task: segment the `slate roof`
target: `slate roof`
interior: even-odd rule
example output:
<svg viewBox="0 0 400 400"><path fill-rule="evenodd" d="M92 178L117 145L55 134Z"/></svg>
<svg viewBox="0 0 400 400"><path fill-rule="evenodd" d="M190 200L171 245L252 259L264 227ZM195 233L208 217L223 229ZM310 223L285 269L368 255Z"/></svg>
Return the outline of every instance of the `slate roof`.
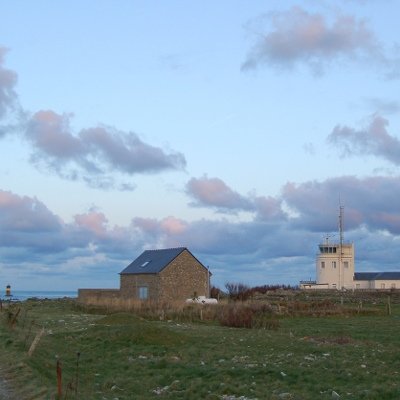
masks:
<svg viewBox="0 0 400 400"><path fill-rule="evenodd" d="M153 250L146 250L137 258L123 270L120 274L156 274L160 272L169 264L179 255L185 250L190 251L185 247L174 248Z"/></svg>
<svg viewBox="0 0 400 400"><path fill-rule="evenodd" d="M375 280L400 280L400 272L359 272L354 274L354 280L368 280L366 281Z"/></svg>

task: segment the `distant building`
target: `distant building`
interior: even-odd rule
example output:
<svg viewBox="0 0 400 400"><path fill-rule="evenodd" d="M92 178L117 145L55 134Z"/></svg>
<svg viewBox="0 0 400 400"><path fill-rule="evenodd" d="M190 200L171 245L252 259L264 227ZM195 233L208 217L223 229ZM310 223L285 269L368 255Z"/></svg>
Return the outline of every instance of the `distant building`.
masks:
<svg viewBox="0 0 400 400"><path fill-rule="evenodd" d="M354 244L344 242L343 237L343 207L340 207L339 224L339 232L340 238L338 243L331 243L328 236L323 244L319 244L319 252L316 258L316 281L300 281L300 288L305 289L391 289L400 289L400 272L355 272L354 249Z"/></svg>
<svg viewBox="0 0 400 400"><path fill-rule="evenodd" d="M177 248L154 250L146 250L120 273L120 286L121 296L132 297L142 300L166 301L183 300L194 297L203 296L209 297L210 283L210 272L187 248L182 247Z"/></svg>
<svg viewBox="0 0 400 400"><path fill-rule="evenodd" d="M210 278L211 274L207 268L185 247L153 250L146 250L120 273L120 289L78 289L78 301L86 304L101 305L108 305L124 303L134 301L170 302L183 302L187 299L201 296L209 298L210 288Z"/></svg>

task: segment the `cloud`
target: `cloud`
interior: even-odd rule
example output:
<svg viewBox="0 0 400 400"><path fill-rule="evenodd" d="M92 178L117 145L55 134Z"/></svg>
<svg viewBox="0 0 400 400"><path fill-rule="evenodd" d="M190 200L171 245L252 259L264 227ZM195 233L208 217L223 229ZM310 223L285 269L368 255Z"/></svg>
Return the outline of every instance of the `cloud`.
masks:
<svg viewBox="0 0 400 400"><path fill-rule="evenodd" d="M400 110L400 102L396 101L383 100L378 98L370 98L366 100L369 105L375 110L373 111L378 111L379 113L394 114L398 113Z"/></svg>
<svg viewBox="0 0 400 400"><path fill-rule="evenodd" d="M0 138L8 133L22 132L23 136L32 146L31 160L37 168L57 173L62 178L72 180L82 180L92 187L103 189L114 188L125 191L134 189L135 185L130 182L120 182L115 177L115 173L130 176L135 174L158 173L168 170L183 170L186 166L186 160L182 153L151 145L145 142L134 132L124 132L108 126L102 125L91 127L75 132L71 129L71 121L73 114L69 113L59 114L51 110L41 110L32 114L20 107L18 101L18 97L14 89L17 81L16 73L3 67L6 50L0 46L0 119L5 119L13 111L18 111L16 121L7 120L7 125L0 126Z"/></svg>
<svg viewBox="0 0 400 400"><path fill-rule="evenodd" d="M140 238L132 239L136 232L130 227L109 226L106 216L99 211L91 210L86 213L76 215L71 223L66 223L59 217L53 213L38 199L19 195L6 191L0 190L0 255L1 263L11 263L40 262L54 268L67 260L90 255L94 253L99 254L106 254L109 259L124 259L134 249L143 245Z"/></svg>
<svg viewBox="0 0 400 400"><path fill-rule="evenodd" d="M206 207L214 209L220 213L235 213L244 211L256 214L258 218L268 220L285 219L286 215L282 209L280 199L271 197L257 196L251 194L244 196L230 188L225 182L218 178L210 178L204 176L201 178L192 178L186 185L186 193L195 200L189 204L196 207Z"/></svg>
<svg viewBox="0 0 400 400"><path fill-rule="evenodd" d="M17 76L15 72L11 70L7 69L3 67L4 61L4 56L8 50L3 47L0 47L0 118L4 117L9 110L12 109L17 96L14 88L17 82Z"/></svg>
<svg viewBox="0 0 400 400"><path fill-rule="evenodd" d="M56 172L59 176L69 179L82 179L89 185L100 188L107 188L114 185L114 179L108 174L114 172L130 175L142 173L155 173L170 169L181 170L185 168L186 164L185 156L178 152L168 152L158 147L150 145L144 142L133 132L122 132L110 127L102 126L84 129L75 134L72 131L70 126L71 114L58 114L51 110L35 112L26 122L25 136L31 144L33 149L32 161L37 165L44 164L46 168ZM129 190L133 188L132 184L124 183L119 186L123 190Z"/></svg>
<svg viewBox="0 0 400 400"><path fill-rule="evenodd" d="M129 174L155 172L168 169L182 169L187 165L184 157L181 153L173 152L168 154L160 148L145 143L133 132L126 133L103 127L98 127L81 131L80 134L81 139L89 151L90 157L100 160L115 169Z"/></svg>
<svg viewBox="0 0 400 400"><path fill-rule="evenodd" d="M341 150L343 157L347 156L362 155L372 155L383 158L395 165L400 165L400 140L387 132L388 120L378 115L374 115L368 127L362 130L358 130L345 126L336 126L328 137L328 141L332 144L338 146Z"/></svg>
<svg viewBox="0 0 400 400"><path fill-rule="evenodd" d="M353 176L345 176L328 179L322 182L312 181L299 184L289 183L285 185L282 191L282 196L286 205L296 213L295 217L291 219L291 223L294 227L322 233L336 231L336 226L339 203L341 200L345 207L345 229L350 230L365 228L371 232L384 231L392 235L400 235L400 204L398 200L400 193L400 177L384 177L380 176L361 179Z"/></svg>
<svg viewBox="0 0 400 400"><path fill-rule="evenodd" d="M280 69L285 68L292 68L300 64L304 64L310 67L315 74L321 74L327 64L335 61L339 62L348 61L360 61L364 63L382 65L387 69L387 73L394 77L398 73L399 60L391 60L385 54L374 34L368 27L364 20L358 20L352 16L339 14L330 22L321 14L309 12L300 7L292 7L289 11L270 13L266 18L272 28L266 34L259 34L256 42L242 66L242 70L249 70L264 65L269 65Z"/></svg>
<svg viewBox="0 0 400 400"><path fill-rule="evenodd" d="M224 218L189 221L173 216L158 219L133 216L131 223L125 226L111 225L104 213L95 209L76 215L70 223L65 222L49 210L40 200L0 190L0 271L14 265L14 272L36 278L52 276L75 276L75 286L77 275L87 278L96 274L95 286L101 285L106 275L118 285L117 273L145 249L186 246L213 272L213 283L222 285L229 280L240 280L251 284L284 283L298 284L298 280L314 276L314 258L317 245L327 233L337 232L339 194L345 206L344 219L345 239L356 242L358 270L383 270L395 266L400 254L400 202L400 177L377 177L362 179L349 176L320 181L312 181L299 184L289 183L285 185L279 198L256 197L251 219L231 221ZM265 219L259 210L266 207L265 214L276 216ZM280 206L283 201L290 214L283 213Z"/></svg>
<svg viewBox="0 0 400 400"><path fill-rule="evenodd" d="M22 232L52 232L60 230L60 220L52 213L51 213L43 203L34 198L24 197L19 196L7 191L0 190L0 227L1 231L13 232L17 231Z"/></svg>
<svg viewBox="0 0 400 400"><path fill-rule="evenodd" d="M251 210L253 207L250 201L230 188L219 178L209 178L205 176L201 178L193 178L187 183L186 188L187 194L196 200L191 204L195 206L212 207L224 211L230 211Z"/></svg>

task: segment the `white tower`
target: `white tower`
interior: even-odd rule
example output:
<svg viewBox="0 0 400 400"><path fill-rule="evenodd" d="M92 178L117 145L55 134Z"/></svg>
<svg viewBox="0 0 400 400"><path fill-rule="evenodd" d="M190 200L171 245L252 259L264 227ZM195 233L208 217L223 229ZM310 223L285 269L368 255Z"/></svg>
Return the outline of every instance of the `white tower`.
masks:
<svg viewBox="0 0 400 400"><path fill-rule="evenodd" d="M345 243L343 237L343 207L340 205L339 222L339 242L329 242L329 235L326 236L325 242L319 245L319 251L316 262L316 272L317 284L325 286L330 289L349 289L353 288L354 268L354 245L351 243Z"/></svg>

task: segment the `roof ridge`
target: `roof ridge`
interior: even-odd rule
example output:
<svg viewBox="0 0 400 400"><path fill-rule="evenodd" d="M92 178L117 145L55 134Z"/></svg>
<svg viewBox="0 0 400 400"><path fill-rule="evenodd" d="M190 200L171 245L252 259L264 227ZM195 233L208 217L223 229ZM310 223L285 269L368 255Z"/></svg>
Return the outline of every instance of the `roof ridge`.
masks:
<svg viewBox="0 0 400 400"><path fill-rule="evenodd" d="M180 246L176 247L165 248L155 249L151 249L146 251L161 251L170 250L183 249L187 249L187 247L183 246Z"/></svg>

